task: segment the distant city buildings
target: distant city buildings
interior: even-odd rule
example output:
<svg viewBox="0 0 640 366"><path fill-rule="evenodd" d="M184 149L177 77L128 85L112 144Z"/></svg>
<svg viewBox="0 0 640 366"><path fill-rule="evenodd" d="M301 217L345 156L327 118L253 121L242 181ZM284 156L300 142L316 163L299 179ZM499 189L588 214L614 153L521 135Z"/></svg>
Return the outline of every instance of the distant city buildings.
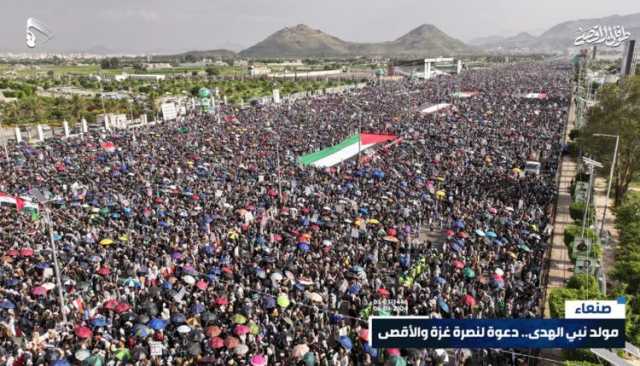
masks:
<svg viewBox="0 0 640 366"><path fill-rule="evenodd" d="M266 75L270 73L270 69L267 66L263 65L252 65L249 69L250 74L252 77L255 76Z"/></svg>
<svg viewBox="0 0 640 366"><path fill-rule="evenodd" d="M121 73L123 74L118 74L113 76L114 81L123 81L128 79L135 80L159 81L165 80L166 79L166 75L162 74L133 74Z"/></svg>

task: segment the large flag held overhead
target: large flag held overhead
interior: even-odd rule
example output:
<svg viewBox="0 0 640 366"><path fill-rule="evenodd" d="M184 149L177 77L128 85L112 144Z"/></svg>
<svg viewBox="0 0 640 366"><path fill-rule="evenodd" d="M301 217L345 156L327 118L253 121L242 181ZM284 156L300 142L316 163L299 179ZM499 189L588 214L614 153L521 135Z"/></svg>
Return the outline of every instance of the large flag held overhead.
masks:
<svg viewBox="0 0 640 366"><path fill-rule="evenodd" d="M15 205L17 210L20 211L25 208L29 208L37 211L37 204L33 203L29 199L22 197L16 197L0 191L0 205L2 204L11 205Z"/></svg>
<svg viewBox="0 0 640 366"><path fill-rule="evenodd" d="M392 135L364 134L356 134L351 136L334 146L312 153L299 157L298 160L302 165L309 165L317 167L330 167L338 164L352 157L357 155L359 151L364 151L378 144L396 139L396 136Z"/></svg>

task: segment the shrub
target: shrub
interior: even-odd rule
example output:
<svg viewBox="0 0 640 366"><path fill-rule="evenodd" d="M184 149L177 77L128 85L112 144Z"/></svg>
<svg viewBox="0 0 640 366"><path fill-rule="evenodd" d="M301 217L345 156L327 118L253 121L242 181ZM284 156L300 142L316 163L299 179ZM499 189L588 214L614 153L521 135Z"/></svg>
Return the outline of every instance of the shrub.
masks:
<svg viewBox="0 0 640 366"><path fill-rule="evenodd" d="M571 130L569 134L569 138L572 140L574 140L578 137L580 136L580 130L575 128Z"/></svg>
<svg viewBox="0 0 640 366"><path fill-rule="evenodd" d="M583 219L586 206L584 202L573 202L570 206L570 215L573 220L580 221ZM595 212L594 208L590 206L587 218L588 222L593 222L595 216Z"/></svg>
<svg viewBox="0 0 640 366"><path fill-rule="evenodd" d="M581 227L577 224L572 224L565 227L564 234L564 241L565 245L570 246L573 241L576 237L580 236L581 232ZM585 237L590 239L594 242L598 243L598 238L597 234L594 230L590 228L585 228Z"/></svg>

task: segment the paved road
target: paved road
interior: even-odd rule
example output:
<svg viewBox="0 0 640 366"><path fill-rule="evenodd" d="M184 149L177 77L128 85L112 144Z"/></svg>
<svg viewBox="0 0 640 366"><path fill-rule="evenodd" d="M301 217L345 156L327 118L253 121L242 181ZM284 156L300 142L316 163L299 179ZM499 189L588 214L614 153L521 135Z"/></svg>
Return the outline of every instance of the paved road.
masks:
<svg viewBox="0 0 640 366"><path fill-rule="evenodd" d="M573 223L573 221L570 216L569 207L571 203L571 196L570 189L571 183L575 176L577 167L573 158L569 156L565 156L562 160L561 165L561 174L559 188L557 209L552 240L552 246L550 258L549 276L547 286L547 303L545 306L545 317L549 317L548 294L552 288L564 287L566 282L573 275L573 264L570 259L567 247L564 243L564 230L566 226ZM569 114L568 125L566 130L565 141L567 141L569 132L575 127L575 109L572 102Z"/></svg>

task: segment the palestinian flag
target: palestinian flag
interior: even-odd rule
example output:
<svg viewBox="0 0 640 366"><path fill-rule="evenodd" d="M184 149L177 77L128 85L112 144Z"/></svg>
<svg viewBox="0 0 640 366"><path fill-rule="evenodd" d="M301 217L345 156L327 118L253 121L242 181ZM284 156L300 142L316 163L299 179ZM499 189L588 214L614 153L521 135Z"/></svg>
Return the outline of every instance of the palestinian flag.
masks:
<svg viewBox="0 0 640 366"><path fill-rule="evenodd" d="M38 206L30 200L26 198L22 197L15 197L10 195L6 193L0 192L0 205L15 205L17 210L20 211L26 208L37 210Z"/></svg>
<svg viewBox="0 0 640 366"><path fill-rule="evenodd" d="M299 163L306 166L312 166L324 168L331 167L357 155L360 151L364 151L376 145L392 140L396 139L396 136L392 135L366 134L355 134L344 140L335 146L329 147L319 151L302 156L297 159Z"/></svg>

